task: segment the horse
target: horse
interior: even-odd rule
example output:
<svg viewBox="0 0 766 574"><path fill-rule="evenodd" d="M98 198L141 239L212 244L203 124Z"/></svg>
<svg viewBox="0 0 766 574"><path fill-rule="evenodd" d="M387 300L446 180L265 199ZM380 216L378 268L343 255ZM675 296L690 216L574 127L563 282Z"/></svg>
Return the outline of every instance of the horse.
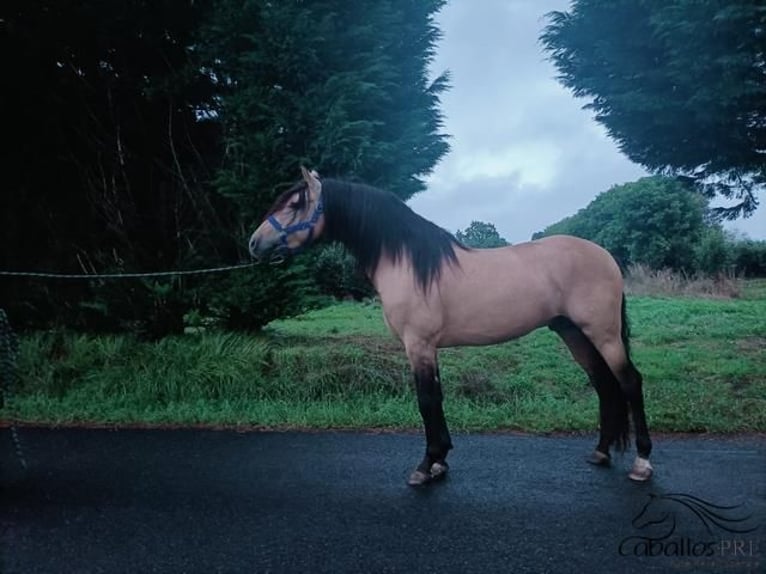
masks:
<svg viewBox="0 0 766 574"><path fill-rule="evenodd" d="M479 250L464 246L450 233L419 215L392 193L359 183L323 178L301 166L302 179L279 196L249 240L249 251L254 258L281 257L303 250L319 238L342 243L352 254L379 294L386 326L403 344L414 378L418 406L425 432L426 452L407 480L411 486L421 486L444 477L449 469L445 458L453 446L443 410L443 393L437 358L438 348L496 344L517 338L543 326L557 332L594 387L599 400L599 442L586 460L597 466L610 466L612 445L623 452L629 440L629 413L634 422L637 454L628 478L641 482L649 480L654 470L649 461L652 446L645 415L641 375L631 360L622 273L612 256L603 248L586 240L569 236L553 236L511 246Z"/></svg>

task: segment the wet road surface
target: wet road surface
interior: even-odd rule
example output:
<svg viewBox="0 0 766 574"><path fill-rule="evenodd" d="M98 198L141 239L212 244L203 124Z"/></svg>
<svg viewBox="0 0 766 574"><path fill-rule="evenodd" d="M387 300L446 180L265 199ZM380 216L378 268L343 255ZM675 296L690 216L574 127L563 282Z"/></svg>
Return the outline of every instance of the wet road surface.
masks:
<svg viewBox="0 0 766 574"><path fill-rule="evenodd" d="M637 484L626 479L633 454L615 458L613 469L595 468L583 462L596 438L551 438L507 435L456 435L448 479L420 490L405 486L407 475L422 453L423 440L418 434L284 433L184 430L50 430L25 428L20 431L30 468L23 472L12 450L8 429L0 430L0 571L4 574L67 573L411 572L502 573L589 572L765 572L766 444L762 438L658 438L652 460L657 474L651 483Z"/></svg>

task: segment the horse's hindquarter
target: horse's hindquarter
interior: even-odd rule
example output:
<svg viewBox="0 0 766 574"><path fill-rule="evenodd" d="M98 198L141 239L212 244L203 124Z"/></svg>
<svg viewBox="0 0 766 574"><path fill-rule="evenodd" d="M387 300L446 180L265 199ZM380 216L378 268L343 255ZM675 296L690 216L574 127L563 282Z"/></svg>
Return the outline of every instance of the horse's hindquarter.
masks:
<svg viewBox="0 0 766 574"><path fill-rule="evenodd" d="M457 251L459 266L445 267L438 286L444 315L439 346L477 345L501 342L518 337L547 324L557 315L569 315L573 302L581 307L595 304L601 290L593 286L614 283L616 271L619 284L615 290L621 296L622 283L619 269L609 254L594 244L576 238L557 236L509 247L481 250Z"/></svg>

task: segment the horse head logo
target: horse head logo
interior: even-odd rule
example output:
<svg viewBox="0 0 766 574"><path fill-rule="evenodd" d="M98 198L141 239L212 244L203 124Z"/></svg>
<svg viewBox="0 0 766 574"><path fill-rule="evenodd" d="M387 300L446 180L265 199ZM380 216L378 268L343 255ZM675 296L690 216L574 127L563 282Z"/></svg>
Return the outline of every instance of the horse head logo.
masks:
<svg viewBox="0 0 766 574"><path fill-rule="evenodd" d="M644 505L636 516L632 519L632 526L639 530L644 530L648 529L655 532L659 531L665 533L658 537L663 539L671 536L675 531L677 525L675 512L662 503L662 499L663 495L657 495L650 492L648 501Z"/></svg>
<svg viewBox="0 0 766 574"><path fill-rule="evenodd" d="M678 518L682 514L695 517L704 527L711 536L717 531L722 531L730 533L743 534L755 531L758 526L751 526L752 513L748 513L742 504L734 505L723 505L715 504L693 495L676 493L664 494L659 495L650 493L647 501L632 521L633 527L639 530L650 530L655 531L661 527L665 534L659 538L666 538L673 534L677 526Z"/></svg>

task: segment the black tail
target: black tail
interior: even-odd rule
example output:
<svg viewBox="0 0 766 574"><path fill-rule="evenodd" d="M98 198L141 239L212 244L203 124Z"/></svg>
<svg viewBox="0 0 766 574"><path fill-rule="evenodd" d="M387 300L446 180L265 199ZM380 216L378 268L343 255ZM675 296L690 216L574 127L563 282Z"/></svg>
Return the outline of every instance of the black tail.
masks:
<svg viewBox="0 0 766 574"><path fill-rule="evenodd" d="M611 417L612 431L614 439L614 445L617 450L623 452L628 448L630 441L630 409L628 400L618 380L610 370L613 393L611 401ZM621 303L621 339L624 347L626 358L626 369L632 369L632 362L630 358L630 328L626 310L626 299L623 292Z"/></svg>
<svg viewBox="0 0 766 574"><path fill-rule="evenodd" d="M623 292L621 306L621 337L628 362L630 362L630 345L629 341L630 335L630 328L626 311L626 299Z"/></svg>
<svg viewBox="0 0 766 574"><path fill-rule="evenodd" d="M630 414L629 403L616 378L612 377L613 393L607 407L611 411L605 416L609 422L612 438L612 443L615 449L619 452L625 452L628 448L630 444Z"/></svg>

